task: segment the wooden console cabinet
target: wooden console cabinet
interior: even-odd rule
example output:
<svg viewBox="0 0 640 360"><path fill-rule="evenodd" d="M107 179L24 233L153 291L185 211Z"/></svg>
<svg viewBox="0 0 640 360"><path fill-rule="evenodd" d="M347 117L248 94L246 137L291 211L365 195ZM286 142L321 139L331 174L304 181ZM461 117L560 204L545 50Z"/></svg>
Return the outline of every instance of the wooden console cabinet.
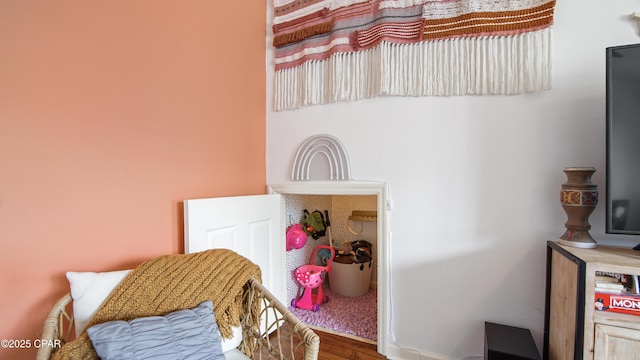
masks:
<svg viewBox="0 0 640 360"><path fill-rule="evenodd" d="M640 359L640 316L595 310L595 272L599 271L633 275L640 275L640 251L628 249L599 245L594 249L585 249L565 246L550 240L547 244L547 272L544 347L543 359L556 360L581 359L596 360L622 359L627 360Z"/></svg>

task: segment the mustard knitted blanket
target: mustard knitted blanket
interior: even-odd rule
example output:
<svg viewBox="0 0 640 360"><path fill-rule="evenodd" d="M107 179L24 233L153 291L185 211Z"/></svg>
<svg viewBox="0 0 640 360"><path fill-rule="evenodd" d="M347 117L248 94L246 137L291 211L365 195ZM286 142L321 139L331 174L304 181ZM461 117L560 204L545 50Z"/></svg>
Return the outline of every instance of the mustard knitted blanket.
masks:
<svg viewBox="0 0 640 360"><path fill-rule="evenodd" d="M224 249L216 249L190 254L165 255L145 262L131 272L110 294L87 327L112 320L130 320L140 317L164 315L177 310L192 308L209 299L213 302L214 314L223 338L230 338L232 334L231 326L240 326L240 315L242 311L242 299L243 287L251 277L261 281L261 272L259 267L247 259L230 250ZM52 359L98 359L85 329L78 338L66 344L53 355ZM258 320L259 302L255 300L252 318Z"/></svg>

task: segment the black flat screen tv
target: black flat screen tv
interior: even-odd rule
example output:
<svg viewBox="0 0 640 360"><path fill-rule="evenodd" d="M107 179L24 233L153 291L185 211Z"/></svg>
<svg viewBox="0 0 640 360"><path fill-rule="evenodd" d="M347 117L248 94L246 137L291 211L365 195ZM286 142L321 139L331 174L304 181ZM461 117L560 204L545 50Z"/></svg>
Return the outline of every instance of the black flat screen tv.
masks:
<svg viewBox="0 0 640 360"><path fill-rule="evenodd" d="M606 199L606 233L611 234L619 234L640 235L640 44L606 47Z"/></svg>

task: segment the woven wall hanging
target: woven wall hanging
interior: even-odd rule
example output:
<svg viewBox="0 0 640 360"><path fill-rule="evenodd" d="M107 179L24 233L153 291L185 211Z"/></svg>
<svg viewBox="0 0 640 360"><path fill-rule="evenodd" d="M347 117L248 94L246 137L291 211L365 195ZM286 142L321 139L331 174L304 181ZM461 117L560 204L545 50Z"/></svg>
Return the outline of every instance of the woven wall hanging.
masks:
<svg viewBox="0 0 640 360"><path fill-rule="evenodd" d="M436 96L502 94L515 94L548 90L551 86L551 37L555 0L286 0L273 0L274 6L273 24L275 56L275 111L288 110L310 105L363 99L381 95L404 96Z"/></svg>

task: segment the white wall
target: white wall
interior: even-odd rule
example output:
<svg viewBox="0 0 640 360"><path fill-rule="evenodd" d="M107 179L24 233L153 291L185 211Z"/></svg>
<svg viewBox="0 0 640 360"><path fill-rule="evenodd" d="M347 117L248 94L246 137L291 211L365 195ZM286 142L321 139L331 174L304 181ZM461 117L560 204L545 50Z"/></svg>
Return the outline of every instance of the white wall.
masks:
<svg viewBox="0 0 640 360"><path fill-rule="evenodd" d="M566 180L562 169L567 166L594 166L597 170L593 179L601 188L600 204L591 217L592 235L599 241L635 245L640 239L604 236L605 107L605 47L640 42L637 25L629 19L631 12L640 10L640 1L562 0L556 6L554 31L553 90L542 93L513 96L386 98L311 107L294 111L267 113L267 179L269 183L288 182L292 158L299 144L309 136L321 133L333 134L342 140L350 155L353 177L358 180L381 180L389 183L393 209L390 214L393 236L391 260L392 313L390 337L397 347L459 359L483 355L483 321L501 322L531 329L541 350L544 319L545 243L558 238L564 231L565 215L559 203L560 184ZM267 109L273 101L273 52L267 50ZM271 28L270 8L267 23Z"/></svg>

